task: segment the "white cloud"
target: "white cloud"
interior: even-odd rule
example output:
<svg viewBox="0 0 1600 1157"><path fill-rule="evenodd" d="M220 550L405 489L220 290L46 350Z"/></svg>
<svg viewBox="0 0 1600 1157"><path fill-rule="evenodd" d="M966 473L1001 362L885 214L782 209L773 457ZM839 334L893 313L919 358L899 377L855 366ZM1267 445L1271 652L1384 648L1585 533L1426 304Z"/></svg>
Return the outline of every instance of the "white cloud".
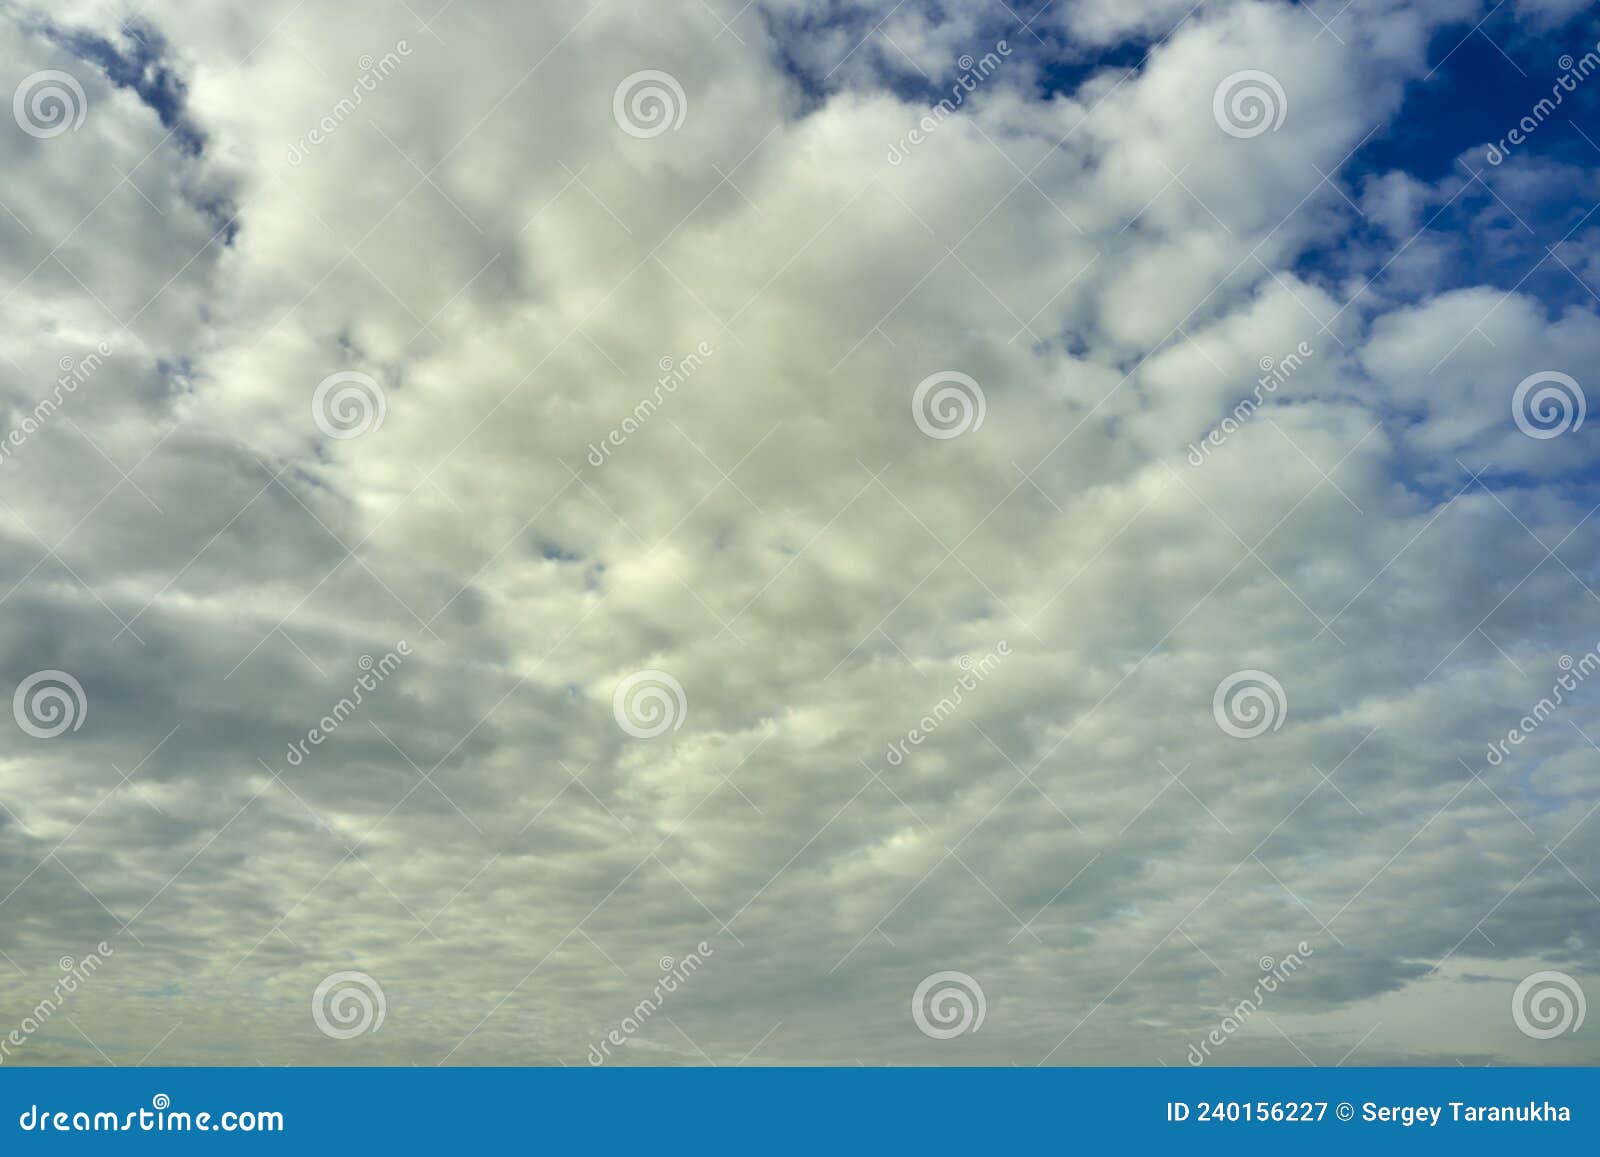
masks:
<svg viewBox="0 0 1600 1157"><path fill-rule="evenodd" d="M150 108L26 21L5 26L10 72L69 67L90 98L85 128L55 141L5 134L7 330L48 336L3 347L13 424L50 388L57 361L106 340L117 353L13 459L4 496L8 679L55 667L81 678L93 713L81 733L6 747L0 866L11 993L26 997L65 951L115 936L119 951L76 1019L111 1056L138 1058L180 1019L161 1060L573 1062L651 988L661 957L716 945L663 1024L651 1022L634 1061L737 1059L781 1021L755 1060L1169 1063L1256 979L1259 958L1314 943L1313 963L1283 991L1280 1022L1316 1057L1337 1058L1385 1020L1360 1059L1594 1060L1579 1041L1542 1045L1505 1030L1506 994L1535 963L1593 976L1591 781L1580 758L1592 700L1542 729L1517 767L1486 768L1482 752L1550 687L1557 657L1593 644L1579 435L1530 440L1511 421L1511 391L1529 373L1594 364L1596 316L1499 287L1365 281L1414 234L1433 192L1398 174L1354 188L1337 169L1425 72L1425 35L1468 5L1325 11L1344 43L1290 5L1068 7L1044 29L1103 41L1171 30L1141 65L1042 100L1039 42L979 5L901 13L770 4L722 25L697 4L667 23L628 6L455 4L431 26L388 4L318 14L278 4L213 18L152 6L206 147L186 156ZM897 166L885 154L927 112L908 86L1005 34L1020 54ZM904 1006L924 976L951 968L978 978L989 1002L982 1032L941 1043L918 1032ZM323 976L354 968L378 978L388 1003L381 1033L331 1042L304 1007ZM1217 84L1243 68L1273 72L1289 105L1280 130L1238 140L1212 119ZM1239 741L1211 717L1217 684L1246 668L1272 673L1288 700L1282 729ZM686 690L683 728L637 740L612 717L617 682L639 669L665 670ZM616 85L644 68L672 73L688 103L681 128L640 140L612 120ZM983 390L984 425L951 440L925 437L910 412L917 383L953 369ZM341 370L370 374L385 396L381 429L328 439L310 410L317 383ZM416 651L299 765L284 756L402 638ZM1199 467L1184 457L1299 342L1315 350ZM1308 253L1375 245L1346 196L1361 195L1381 255L1347 286L1307 265ZM407 54L294 165L288 151L400 42ZM1230 1042L1225 1062L1299 1063L1281 1036L1260 1024ZM1472 999L1484 1032L1434 1035L1426 1011ZM1012 653L950 711L940 701L1003 639ZM66 1032L31 1045L38 1061L85 1059ZM668 393L656 382L702 343L712 352ZM51 14L58 25L118 36L89 9ZM631 417L636 426L598 467L587 449ZM914 728L926 736L897 767L884 751Z"/></svg>

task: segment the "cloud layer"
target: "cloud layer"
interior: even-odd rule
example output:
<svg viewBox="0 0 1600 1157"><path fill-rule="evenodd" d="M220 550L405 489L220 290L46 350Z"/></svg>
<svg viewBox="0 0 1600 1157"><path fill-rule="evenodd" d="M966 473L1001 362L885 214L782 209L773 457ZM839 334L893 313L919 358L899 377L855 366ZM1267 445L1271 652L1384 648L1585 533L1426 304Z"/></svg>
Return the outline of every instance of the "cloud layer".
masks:
<svg viewBox="0 0 1600 1157"><path fill-rule="evenodd" d="M12 1022L37 1021L8 1063L582 1063L615 1032L610 1063L1179 1064L1230 1016L1207 1063L1594 1063L1594 1026L1539 1040L1511 1012L1519 980L1548 969L1597 994L1599 642L1592 431L1575 413L1599 353L1594 157L1530 149L1490 167L1477 147L1433 171L1372 162L1488 7L1460 0L1389 6L1065 2L1015 16L1002 5L799 4L510 4L460 0L437 11L363 2L328 13L275 2L201 14L159 1L120 27L93 4L6 10L0 40L8 85L51 71L70 126L24 101L4 133L0 260L5 688L52 671L63 698L21 701L0 753L0 990ZM1512 27L1582 57L1597 36L1563 4L1524 5ZM106 942L104 967L40 1018L62 968ZM1592 122L1577 99L1537 135L1575 143ZM331 1008L325 979L345 971L362 999ZM1239 1005L1292 956L1298 964L1243 1017ZM1552 65L1508 40L1529 73Z"/></svg>

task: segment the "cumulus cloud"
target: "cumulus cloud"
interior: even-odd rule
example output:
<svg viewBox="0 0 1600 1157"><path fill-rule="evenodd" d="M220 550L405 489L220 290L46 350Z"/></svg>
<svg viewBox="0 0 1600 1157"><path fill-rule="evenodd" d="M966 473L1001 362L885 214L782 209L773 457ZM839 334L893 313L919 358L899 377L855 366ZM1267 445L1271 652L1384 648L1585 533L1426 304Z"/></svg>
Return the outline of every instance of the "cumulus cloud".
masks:
<svg viewBox="0 0 1600 1157"><path fill-rule="evenodd" d="M1518 155L1490 175L1363 165L1480 5L1066 4L1013 14L990 4L637 5L247 6L207 15L158 1L120 25L93 4L7 10L0 37L9 84L58 71L81 88L82 126L6 126L1 255L5 687L62 671L75 728L15 727L0 752L0 991L22 1011L50 992L63 958L113 947L102 969L4 1059L34 1062L581 1063L615 1030L608 1063L1178 1063L1291 955L1302 962L1211 1050L1207 1063L1595 1062L1592 1036L1536 1040L1517 1029L1511 993L1529 972L1559 968L1596 992L1595 698L1584 657L1599 647L1589 426L1575 411L1599 348L1587 161ZM969 1030L945 1037L912 995L935 973L964 973ZM1519 412L1519 383L1554 373L1579 387ZM313 1001L324 979L347 971L367 1004Z"/></svg>

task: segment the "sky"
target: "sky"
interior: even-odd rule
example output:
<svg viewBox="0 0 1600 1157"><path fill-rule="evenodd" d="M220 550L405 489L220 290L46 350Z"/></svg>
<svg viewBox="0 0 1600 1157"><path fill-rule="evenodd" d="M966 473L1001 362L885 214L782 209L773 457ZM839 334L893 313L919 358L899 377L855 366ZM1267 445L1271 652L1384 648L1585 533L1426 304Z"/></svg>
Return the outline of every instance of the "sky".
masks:
<svg viewBox="0 0 1600 1157"><path fill-rule="evenodd" d="M1586 416L1600 345L1600 16L1574 0L1216 0L671 0L15 4L0 3L0 60L13 116L0 121L0 680L13 705L0 739L0 1064L1076 1065L1595 1064L1599 1057L1600 838L1600 416Z"/></svg>

